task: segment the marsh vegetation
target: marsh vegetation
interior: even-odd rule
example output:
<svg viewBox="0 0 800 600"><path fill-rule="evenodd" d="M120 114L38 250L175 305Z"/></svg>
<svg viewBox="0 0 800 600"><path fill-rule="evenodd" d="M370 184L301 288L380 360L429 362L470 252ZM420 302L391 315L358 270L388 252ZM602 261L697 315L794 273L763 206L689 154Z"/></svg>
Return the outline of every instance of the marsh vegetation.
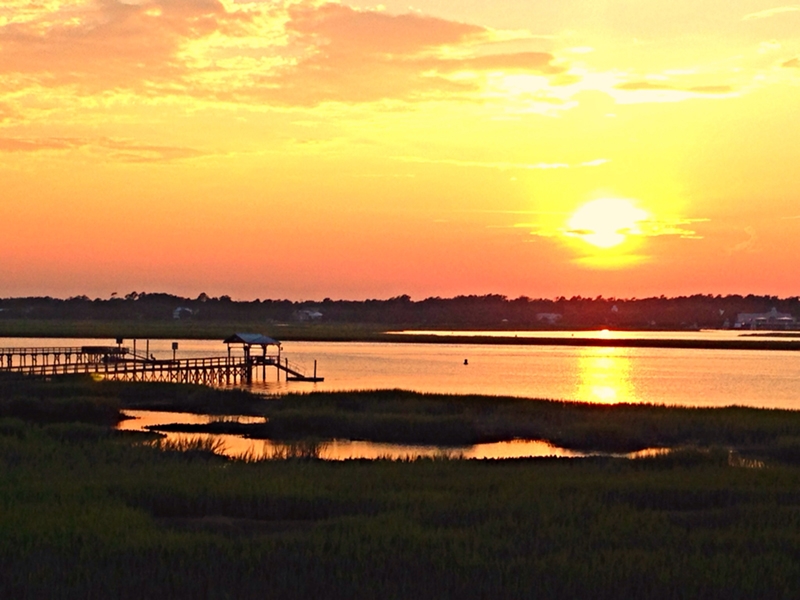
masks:
<svg viewBox="0 0 800 600"><path fill-rule="evenodd" d="M295 441L307 438L319 440L345 439L397 444L457 447L521 439L544 440L567 449L592 452L627 453L652 448L715 447L731 448L752 459L792 463L800 461L800 412L733 407L714 409L627 404L603 405L509 397L427 394L398 390L298 393L267 399L241 392L221 392L216 398L220 403L209 402L199 390L193 398L188 388L185 397L167 385L168 392L181 397L181 410L214 414L227 405L229 415L235 408L240 414L266 417L265 422L243 422L219 420L206 424L164 426L160 430L193 433L235 434L251 438ZM149 399L124 391L124 407L148 410L165 410L163 401L156 395Z"/></svg>
<svg viewBox="0 0 800 600"><path fill-rule="evenodd" d="M427 397L396 392L288 397L278 400L194 387L115 384L85 380L41 381L1 378L0 393L0 596L17 598L158 597L189 598L530 598L615 598L792 598L800 591L800 473L791 454L798 422L794 413L775 411L711 411L649 407L598 407L490 398ZM301 453L254 461L224 459L202 443L181 447L152 444L153 435L118 432L110 427L119 409L130 405L178 406L267 415L276 422L295 413L311 415L306 421L287 419L296 438L302 422L313 423L340 412L350 417L372 412L379 424L408 410L410 422L468 423L482 414L490 421L546 421L572 439L629 440L635 432L677 440L684 449L664 456L635 460L606 458L467 461L442 458L411 461L319 461ZM740 441L738 456L730 453L731 440Z"/></svg>

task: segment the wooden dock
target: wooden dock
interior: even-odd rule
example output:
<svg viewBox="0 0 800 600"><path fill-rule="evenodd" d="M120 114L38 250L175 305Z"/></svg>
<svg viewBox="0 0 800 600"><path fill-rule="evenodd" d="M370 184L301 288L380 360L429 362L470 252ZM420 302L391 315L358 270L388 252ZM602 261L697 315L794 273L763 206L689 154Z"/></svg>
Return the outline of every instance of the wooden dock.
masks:
<svg viewBox="0 0 800 600"><path fill-rule="evenodd" d="M78 374L91 374L105 379L119 381L142 381L186 383L214 386L248 385L260 381L267 381L267 373L274 368L279 379L282 372L287 381L322 382L325 378L317 376L315 360L313 374L308 375L302 367L292 363L280 354L268 354L265 346L263 354L252 354L247 346L242 356L231 355L229 346L228 355L219 357L158 359L154 357L131 352L129 348L120 346L49 347L33 348L0 348L0 372L18 373L32 376L49 377Z"/></svg>

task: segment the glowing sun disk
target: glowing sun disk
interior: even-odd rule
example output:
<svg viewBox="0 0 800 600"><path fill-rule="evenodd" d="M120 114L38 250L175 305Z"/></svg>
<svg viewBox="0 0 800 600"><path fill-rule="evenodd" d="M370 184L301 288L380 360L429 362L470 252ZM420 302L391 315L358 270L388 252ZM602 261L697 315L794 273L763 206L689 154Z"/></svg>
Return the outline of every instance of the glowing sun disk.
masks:
<svg viewBox="0 0 800 600"><path fill-rule="evenodd" d="M638 224L650 217L647 212L637 207L629 200L614 198L603 198L591 201L579 207L570 218L567 224L568 228L567 235L579 238L588 243L600 248L611 248L624 242L628 235L640 233Z"/></svg>

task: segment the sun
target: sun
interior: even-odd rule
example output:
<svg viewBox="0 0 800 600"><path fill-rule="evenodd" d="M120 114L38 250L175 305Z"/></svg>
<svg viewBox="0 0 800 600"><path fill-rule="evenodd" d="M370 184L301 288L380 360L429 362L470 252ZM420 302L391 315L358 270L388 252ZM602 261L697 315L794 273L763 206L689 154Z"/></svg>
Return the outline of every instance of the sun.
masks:
<svg viewBox="0 0 800 600"><path fill-rule="evenodd" d="M599 248L611 248L624 243L629 235L636 235L640 233L639 224L649 218L649 213L635 205L632 201L618 198L601 198L587 203L579 207L568 220L566 235L579 238L586 242Z"/></svg>

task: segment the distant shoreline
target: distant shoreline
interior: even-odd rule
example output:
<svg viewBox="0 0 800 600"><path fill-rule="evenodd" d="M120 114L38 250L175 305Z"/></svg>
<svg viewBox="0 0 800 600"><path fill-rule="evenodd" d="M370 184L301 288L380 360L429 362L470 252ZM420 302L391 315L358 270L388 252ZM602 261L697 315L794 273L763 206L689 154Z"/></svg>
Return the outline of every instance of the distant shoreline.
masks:
<svg viewBox="0 0 800 600"><path fill-rule="evenodd" d="M795 338L800 338L800 331L791 332L789 331L777 331L773 332L747 333L741 334L741 337L754 337L758 338L762 337Z"/></svg>
<svg viewBox="0 0 800 600"><path fill-rule="evenodd" d="M800 347L800 332L743 333L740 339L709 340L699 339L610 338L574 337L516 337L512 331L508 336L488 335L473 332L468 335L452 335L389 333L390 327L366 324L284 324L249 322L221 322L217 323L156 321L120 321L0 319L0 337L15 338L86 338L112 340L119 338L126 340L168 339L221 340L235 332L254 332L268 334L283 342L311 342L453 344L476 345L602 347L798 351ZM758 339L768 336L774 339ZM783 340L774 337L791 338Z"/></svg>
<svg viewBox="0 0 800 600"><path fill-rule="evenodd" d="M437 343L487 345L554 346L648 348L705 349L754 350L773 350L796 351L800 350L800 341L766 340L699 340L677 339L646 339L642 338L620 339L540 337L532 338L475 336L430 336L394 334L391 340L401 343Z"/></svg>

